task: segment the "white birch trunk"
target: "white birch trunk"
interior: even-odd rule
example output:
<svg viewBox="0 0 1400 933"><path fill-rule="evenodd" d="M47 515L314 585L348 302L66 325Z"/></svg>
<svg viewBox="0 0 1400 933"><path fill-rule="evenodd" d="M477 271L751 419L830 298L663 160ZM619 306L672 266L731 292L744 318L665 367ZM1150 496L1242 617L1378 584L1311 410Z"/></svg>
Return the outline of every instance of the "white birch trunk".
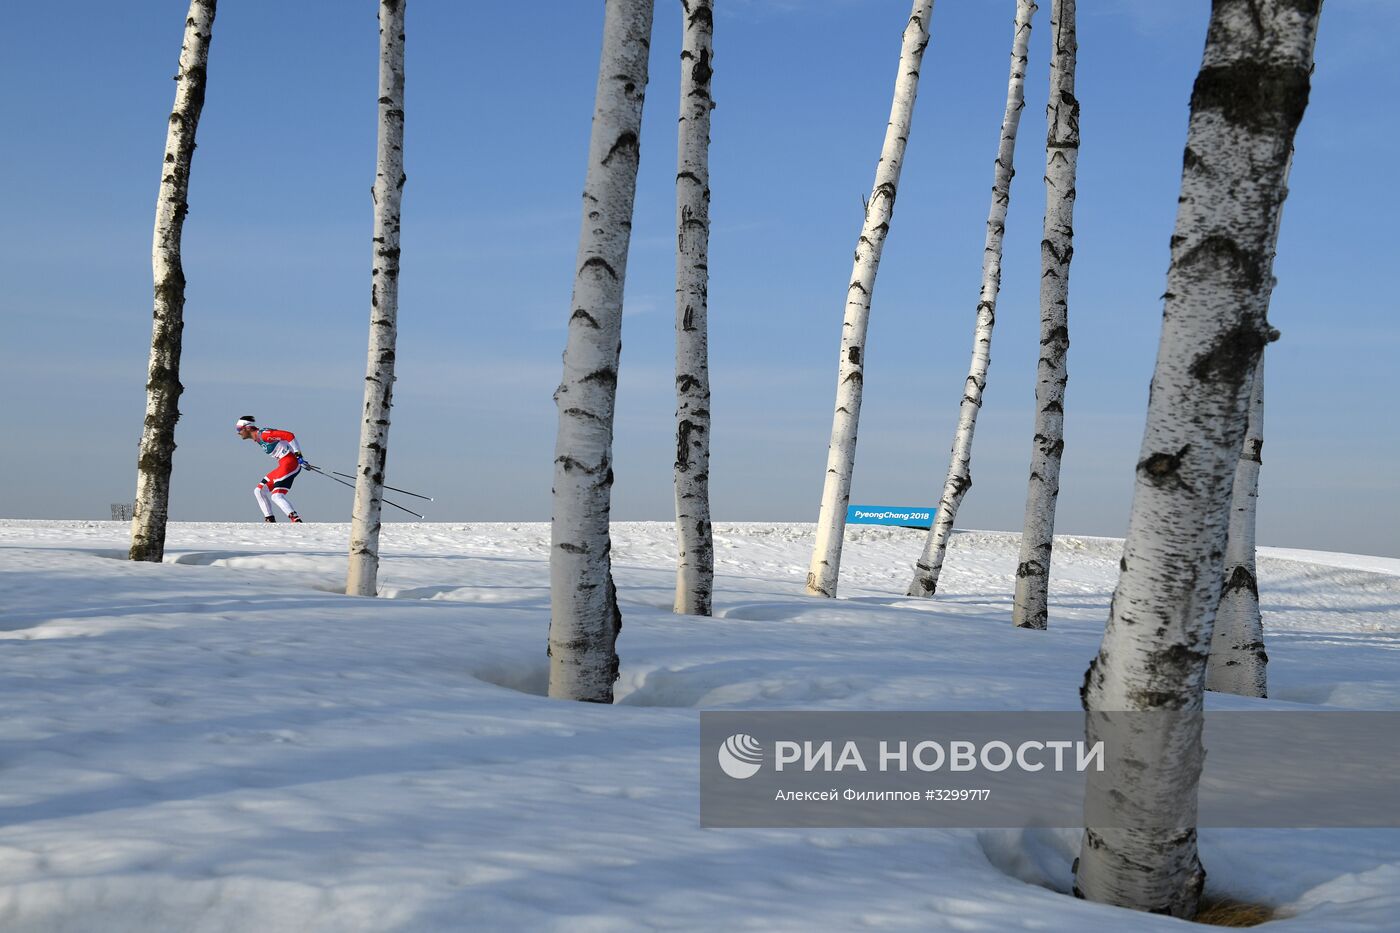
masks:
<svg viewBox="0 0 1400 933"><path fill-rule="evenodd" d="M1261 355L1254 377L1245 439L1235 475L1227 540L1221 600L1213 630L1206 684L1208 690L1262 698L1267 696L1267 658L1259 599L1256 566L1256 515L1259 473L1262 467L1263 423L1264 359ZM1277 236L1282 214L1280 209L1273 234L1271 255L1276 254ZM1285 187L1292 163L1292 153L1290 149L1285 175ZM1280 333L1272 328L1269 333L1270 342L1278 339Z"/></svg>
<svg viewBox="0 0 1400 933"><path fill-rule="evenodd" d="M1267 696L1266 655L1256 573L1256 512L1259 473L1262 465L1264 360L1261 355L1254 377L1244 444L1235 472L1225 558L1224 582L1212 636L1206 679L1207 690L1261 698Z"/></svg>
<svg viewBox="0 0 1400 933"><path fill-rule="evenodd" d="M181 257L181 236L188 205L189 178L197 128L205 97L208 55L217 0L192 0L188 11L180 57L175 100L169 122L154 227L152 260L154 287L152 344L148 365L146 414L139 446L137 484L131 528L130 560L160 562L163 558L178 405L183 388L179 380L185 283Z"/></svg>
<svg viewBox="0 0 1400 933"><path fill-rule="evenodd" d="M621 336L622 301L635 189L653 7L653 0L607 0L576 272L561 383L555 395L560 415L554 465L551 571L551 603L549 696L610 704L619 664L615 643L622 622L611 572L609 525L613 420Z"/></svg>
<svg viewBox="0 0 1400 933"><path fill-rule="evenodd" d="M1018 627L1045 630L1048 624L1048 590L1053 544L1053 533L1063 449L1064 398L1067 381L1067 353L1069 346L1067 297L1073 248L1073 211L1076 194L1076 173L1079 144L1079 105L1074 92L1077 51L1076 0L1054 0L1052 11L1052 49L1049 100L1047 108L1046 203L1041 250L1042 257L1040 355L1037 366L1036 415L1026 507L1018 560L1012 621Z"/></svg>
<svg viewBox="0 0 1400 933"><path fill-rule="evenodd" d="M931 597L935 594L957 510L972 482L970 463L973 436L990 366L990 350L1001 276L1002 249L1014 166L1014 154L1019 124L1024 105L1024 86L1032 19L1038 5L1030 0L1018 0L1015 20L1006 105L995 162L991 204L987 221L980 294L977 307L971 363L961 402L948 472L940 501L908 591L909 596Z"/></svg>
<svg viewBox="0 0 1400 933"><path fill-rule="evenodd" d="M406 177L403 173L405 0L380 0L380 46L376 174L372 195L374 205L372 290L364 405L356 473L346 591L347 595L374 596L376 591L383 488L395 368L400 252L400 207Z"/></svg>
<svg viewBox="0 0 1400 933"><path fill-rule="evenodd" d="M934 0L915 0L904 34L890 117L862 229L856 245L852 279L848 287L840 345L835 410L813 556L806 584L808 594L835 597L854 462L863 383L866 335L873 291L883 245L889 229L913 113L922 58L929 40L929 22Z"/></svg>
<svg viewBox="0 0 1400 933"><path fill-rule="evenodd" d="M1214 0L1201 72L1195 82L1161 336L1121 572L1100 651L1086 673L1083 696L1086 711L1141 710L1199 711L1203 704L1206 661L1219 599L1231 492L1246 426L1253 371L1270 332L1265 316L1271 280L1272 238L1281 206L1290 143L1306 106L1320 0ZM1205 877L1197 853L1194 815L1200 771L1200 720L1184 715L1174 729L1130 733L1103 775L1090 777L1086 807L1107 807L1116 813L1139 813L1169 830L1087 827L1076 871L1076 892L1091 900L1186 918L1195 915Z"/></svg>
<svg viewBox="0 0 1400 933"><path fill-rule="evenodd" d="M713 0L681 0L684 29L681 57L680 116L678 135L676 337L677 449L674 478L678 555L674 609L675 613L711 616L714 567L714 554L709 503L710 413L707 320L709 197L708 157L713 51Z"/></svg>

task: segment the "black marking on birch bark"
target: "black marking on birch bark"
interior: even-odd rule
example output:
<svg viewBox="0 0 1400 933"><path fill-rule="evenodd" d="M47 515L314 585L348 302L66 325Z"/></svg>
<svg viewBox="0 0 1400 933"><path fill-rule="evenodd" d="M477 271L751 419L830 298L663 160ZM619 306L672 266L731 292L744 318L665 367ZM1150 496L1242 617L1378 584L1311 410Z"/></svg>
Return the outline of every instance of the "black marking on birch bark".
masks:
<svg viewBox="0 0 1400 933"><path fill-rule="evenodd" d="M1059 265L1066 265L1071 261L1073 254L1073 248L1071 244L1066 243L1062 251L1058 250L1053 242L1048 239L1043 239L1041 244L1043 251L1048 252ZM1054 272L1058 275L1058 271Z"/></svg>
<svg viewBox="0 0 1400 933"><path fill-rule="evenodd" d="M700 57L692 69L692 80L698 87L695 93L705 96L707 87L711 79L713 73L710 63L710 54L708 50L702 49L700 53Z"/></svg>
<svg viewBox="0 0 1400 933"><path fill-rule="evenodd" d="M1247 439L1242 451L1241 459L1249 462L1262 463L1262 449L1264 442L1262 438L1251 438Z"/></svg>
<svg viewBox="0 0 1400 933"><path fill-rule="evenodd" d="M1189 683L1193 676L1202 672L1208 653L1179 644L1147 653L1145 669L1150 684L1161 683L1168 686ZM1166 709L1181 709L1189 699L1189 690L1182 687L1160 690L1149 686L1128 691L1129 701L1135 708L1147 710Z"/></svg>
<svg viewBox="0 0 1400 933"><path fill-rule="evenodd" d="M584 271L594 267L598 268L607 273L615 282L619 278L616 272L610 264L602 258L597 256L592 256L585 260L580 267L579 274L582 275Z"/></svg>
<svg viewBox="0 0 1400 933"><path fill-rule="evenodd" d="M692 28L702 21L709 25L712 30L713 27L713 19L712 10L708 3L697 4L696 8L691 12L687 2L684 6L689 13L688 22Z"/></svg>
<svg viewBox="0 0 1400 933"><path fill-rule="evenodd" d="M597 320L584 309L576 309L570 317L571 325L575 320L579 320L586 325L597 330L600 326Z"/></svg>
<svg viewBox="0 0 1400 933"><path fill-rule="evenodd" d="M853 371L847 375L843 382L853 382L859 385L863 385L863 377L861 371Z"/></svg>
<svg viewBox="0 0 1400 933"><path fill-rule="evenodd" d="M558 547L568 553L575 554L586 554L590 552L586 545L577 545L565 542L559 544Z"/></svg>
<svg viewBox="0 0 1400 933"><path fill-rule="evenodd" d="M682 330L685 332L693 332L697 330L694 323L695 310L692 305L687 305L684 310L682 317Z"/></svg>
<svg viewBox="0 0 1400 933"><path fill-rule="evenodd" d="M1221 113L1227 122L1259 134L1281 134L1291 139L1302 117L1310 94L1310 76L1306 67L1299 65L1276 65L1253 59L1241 59L1230 62L1202 68L1194 85L1190 105L1192 114L1213 111Z"/></svg>
<svg viewBox="0 0 1400 933"><path fill-rule="evenodd" d="M848 288L848 292L854 289L858 289L863 294L868 295L869 294L866 288L859 282L852 282Z"/></svg>
<svg viewBox="0 0 1400 933"><path fill-rule="evenodd" d="M851 346L848 351L848 359L851 364L856 365L860 365L861 361L861 348L857 346Z"/></svg>
<svg viewBox="0 0 1400 933"><path fill-rule="evenodd" d="M147 387L148 391L164 395L163 404L170 404L181 394L184 388L178 378L178 360L174 360L171 365L157 364L149 369ZM176 342L175 335L163 336L160 342L161 349L170 357L179 357L179 346Z"/></svg>
<svg viewBox="0 0 1400 933"><path fill-rule="evenodd" d="M1198 171L1203 175L1211 175L1212 171L1202 158L1189 146L1184 149L1183 158L1183 168L1184 172Z"/></svg>
<svg viewBox="0 0 1400 933"><path fill-rule="evenodd" d="M1064 449L1064 444L1063 439L1058 438L1052 439L1038 433L1035 437L1035 442L1040 448L1043 455L1049 457L1058 459L1062 454Z"/></svg>
<svg viewBox="0 0 1400 933"><path fill-rule="evenodd" d="M602 469L602 465L595 467L590 467L581 461L566 455L556 458L555 463L563 468L565 472L576 471L589 475L595 475Z"/></svg>
<svg viewBox="0 0 1400 933"><path fill-rule="evenodd" d="M1227 270L1230 276L1239 280L1242 285L1251 291L1258 291L1263 285L1268 267L1269 257L1265 251L1249 249L1227 236L1217 234L1205 237L1174 260L1173 267L1193 270L1199 263L1209 269ZM1202 271L1194 274L1205 275L1210 273Z"/></svg>
<svg viewBox="0 0 1400 933"><path fill-rule="evenodd" d="M682 374L676 378L677 392L685 392L700 385L699 380L691 374Z"/></svg>
<svg viewBox="0 0 1400 933"><path fill-rule="evenodd" d="M689 454L691 443L691 434L695 426L690 420L681 420L678 425L677 446L677 453L675 467L679 472L688 472L690 467Z"/></svg>
<svg viewBox="0 0 1400 933"><path fill-rule="evenodd" d="M1193 377L1204 382L1218 383L1238 388L1253 371L1266 340L1257 327L1247 322L1243 322L1222 334L1211 348L1193 361L1190 372Z"/></svg>
<svg viewBox="0 0 1400 933"><path fill-rule="evenodd" d="M601 161L601 165L608 165L612 159L614 155L621 153L626 154L630 152L634 161L639 154L639 143L637 134L629 130L622 133L614 142L605 156Z"/></svg>
<svg viewBox="0 0 1400 933"><path fill-rule="evenodd" d="M1139 477L1154 486L1163 487L1169 484L1181 483L1178 473L1183 459L1192 445L1187 444L1174 454L1161 452L1155 453L1137 463L1136 471Z"/></svg>
<svg viewBox="0 0 1400 933"><path fill-rule="evenodd" d="M1228 574L1222 589L1222 597L1236 590L1246 590L1257 600L1259 595L1256 575L1243 565L1238 565Z"/></svg>
<svg viewBox="0 0 1400 933"><path fill-rule="evenodd" d="M1079 691L1082 707L1086 710L1090 709L1089 698L1091 691L1103 691L1105 676L1103 672L1108 666L1108 654L1103 648L1091 661L1086 671ZM1109 612L1112 617L1112 605Z"/></svg>
<svg viewBox="0 0 1400 933"><path fill-rule="evenodd" d="M605 420L596 414L580 408L575 407L571 407L564 410L563 414L567 416L573 416L601 423Z"/></svg>
<svg viewBox="0 0 1400 933"><path fill-rule="evenodd" d="M1042 564L1037 561L1027 561L1019 564L1016 571L1016 578L1037 577L1045 576L1045 570Z"/></svg>

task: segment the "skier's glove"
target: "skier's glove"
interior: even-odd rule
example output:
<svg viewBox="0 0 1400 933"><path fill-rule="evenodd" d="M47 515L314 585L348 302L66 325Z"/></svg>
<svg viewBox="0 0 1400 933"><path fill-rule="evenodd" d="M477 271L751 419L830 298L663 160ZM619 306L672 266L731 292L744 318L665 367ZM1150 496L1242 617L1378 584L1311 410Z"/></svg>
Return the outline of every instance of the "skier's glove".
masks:
<svg viewBox="0 0 1400 933"><path fill-rule="evenodd" d="M308 469L312 469L312 465L303 457L305 456L298 452L298 463L300 467Z"/></svg>

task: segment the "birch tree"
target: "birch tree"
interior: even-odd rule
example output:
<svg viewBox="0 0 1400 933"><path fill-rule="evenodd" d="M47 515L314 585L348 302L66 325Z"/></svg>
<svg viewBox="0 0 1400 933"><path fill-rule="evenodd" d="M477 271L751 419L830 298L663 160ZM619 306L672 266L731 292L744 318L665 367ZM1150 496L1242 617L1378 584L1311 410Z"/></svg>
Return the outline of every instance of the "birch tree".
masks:
<svg viewBox="0 0 1400 933"><path fill-rule="evenodd" d="M1221 599L1212 636L1206 684L1208 690L1262 698L1267 696L1267 661L1256 571L1256 514L1259 474L1262 467L1263 426L1264 359L1262 354L1253 378L1247 428L1233 483ZM1278 230L1282 215L1281 209L1276 217L1270 255L1276 254ZM1271 328L1268 335L1270 343L1278 339L1279 332ZM1285 184L1292 165L1291 149L1285 171Z"/></svg>
<svg viewBox="0 0 1400 933"><path fill-rule="evenodd" d="M560 417L555 450L550 568L551 602L549 696L610 704L620 664L615 645L622 621L611 571L609 526L614 408L621 337L622 302L639 154L639 144L653 12L653 0L607 0L577 263L561 383L555 395Z"/></svg>
<svg viewBox="0 0 1400 933"><path fill-rule="evenodd" d="M1212 635L1206 678L1207 690L1261 698L1267 696L1266 655L1256 573L1256 548L1255 525L1259 473L1262 465L1264 361L1262 355L1253 378L1246 433L1233 482L1221 598Z"/></svg>
<svg viewBox="0 0 1400 933"><path fill-rule="evenodd" d="M958 508L971 484L971 448L990 363L990 351L1001 276L1002 249L1014 166L1014 155L1019 124L1024 105L1024 85L1032 18L1038 6L1030 0L1017 0L1006 104L995 162L991 204L988 215L982 267L982 280L977 307L971 364L964 388L948 472L940 501L907 595L929 597L934 596Z"/></svg>
<svg viewBox="0 0 1400 933"><path fill-rule="evenodd" d="M874 285L884 242L889 229L912 118L922 58L929 41L929 24L934 0L915 0L904 33L890 116L872 191L865 207L864 222L857 241L851 282L848 287L840 344L835 410L815 543L806 585L807 593L835 598L855 454L865 361L865 343Z"/></svg>
<svg viewBox="0 0 1400 933"><path fill-rule="evenodd" d="M406 0L381 0L379 11L379 77L376 176L371 193L374 206L372 280L368 354L364 393L364 406L356 474L346 592L350 595L375 596L376 590L383 489L395 367L400 247L400 207L406 177L403 171L404 102L404 32Z"/></svg>
<svg viewBox="0 0 1400 933"><path fill-rule="evenodd" d="M154 287L152 342L148 365L146 414L139 446L137 483L131 528L130 560L157 562L163 559L179 398L183 390L179 377L186 281L181 260L181 237L188 206L189 178L197 128L205 98L208 55L217 0L191 0L185 24L174 105L170 115L155 217L152 259Z"/></svg>
<svg viewBox="0 0 1400 933"><path fill-rule="evenodd" d="M1200 717L1208 652L1219 599L1231 493L1246 426L1253 371L1270 332L1265 316L1271 279L1272 238L1284 191L1287 155L1307 102L1320 0L1214 0L1201 69L1193 93L1161 337L1120 573L1100 651L1087 671L1082 693L1092 739L1099 711L1173 710L1172 726L1150 732L1130 727L1104 775L1090 775L1085 812L1100 808L1135 818L1133 828L1087 827L1076 869L1075 893L1092 900L1185 918L1195 915L1204 879L1196 845L1195 810L1200 771Z"/></svg>
<svg viewBox="0 0 1400 933"><path fill-rule="evenodd" d="M1048 589L1060 471L1064 445L1063 425L1069 339L1067 304L1072 247L1077 158L1080 140L1079 105L1074 93L1077 48L1075 0L1054 0L1052 11L1052 49L1049 100L1047 108L1046 202L1042 246L1040 357L1037 364L1036 413L1026 507L1016 577L1012 622L1018 627L1044 630L1048 624Z"/></svg>
<svg viewBox="0 0 1400 933"><path fill-rule="evenodd" d="M678 555L674 611L683 614L711 615L714 570L714 553L709 504L710 412L707 319L709 200L708 156L713 54L713 0L682 0L683 44L681 53L680 116L678 133L676 338L677 448L674 477Z"/></svg>

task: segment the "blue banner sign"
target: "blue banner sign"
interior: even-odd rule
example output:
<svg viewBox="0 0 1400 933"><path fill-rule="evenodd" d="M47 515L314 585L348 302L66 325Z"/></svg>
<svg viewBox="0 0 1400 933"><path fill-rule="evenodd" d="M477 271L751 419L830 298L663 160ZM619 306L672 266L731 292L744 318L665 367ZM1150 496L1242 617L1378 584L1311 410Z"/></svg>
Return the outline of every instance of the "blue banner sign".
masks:
<svg viewBox="0 0 1400 933"><path fill-rule="evenodd" d="M936 508L886 506L848 505L847 524L875 524L927 529L931 526Z"/></svg>

